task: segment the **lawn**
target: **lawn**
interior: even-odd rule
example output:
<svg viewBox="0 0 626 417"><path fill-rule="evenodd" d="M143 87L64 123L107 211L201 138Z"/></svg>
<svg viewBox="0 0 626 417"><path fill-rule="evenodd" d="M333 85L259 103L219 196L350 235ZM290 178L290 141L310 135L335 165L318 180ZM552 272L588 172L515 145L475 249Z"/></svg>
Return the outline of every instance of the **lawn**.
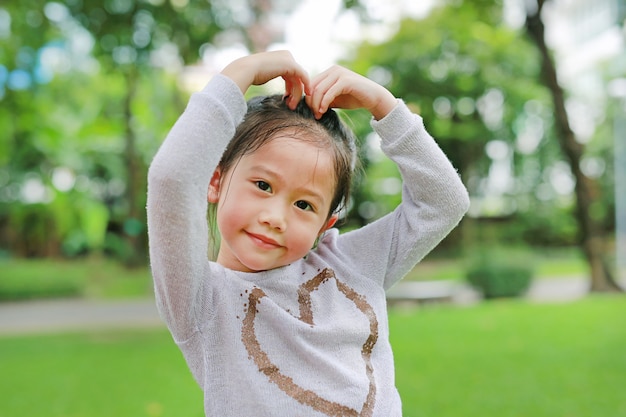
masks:
<svg viewBox="0 0 626 417"><path fill-rule="evenodd" d="M624 327L625 297L593 297L572 303L536 304L524 301L487 302L468 307L445 305L406 310L397 308L390 311L391 340L396 354L398 386L404 401L405 417L626 417L626 396L623 391L626 378L626 332ZM0 417L38 416L55 417L78 417L203 416L201 395L169 335L163 330L145 331L113 331L75 334L0 338L0 393Z"/></svg>
<svg viewBox="0 0 626 417"><path fill-rule="evenodd" d="M41 298L72 297L103 298L138 297L150 295L153 287L150 272L147 267L127 268L113 260L102 257L94 257L70 260L48 259L8 259L0 260L0 301L7 300L19 300Z"/></svg>
<svg viewBox="0 0 626 417"><path fill-rule="evenodd" d="M200 390L192 378L180 353L165 330L97 332L90 333L23 337L0 338L0 390L2 397L0 404L0 417L40 416L45 417L157 417L161 416L186 417L200 417L204 415Z"/></svg>
<svg viewBox="0 0 626 417"><path fill-rule="evenodd" d="M406 417L468 417L472 416L519 417L626 417L626 395L623 388L626 377L626 329L625 325L626 296L605 297L595 296L578 302L557 304L534 304L520 301L488 302L469 308L447 308L425 309L414 312L393 311L390 318L391 336L397 360L397 384L403 398Z"/></svg>

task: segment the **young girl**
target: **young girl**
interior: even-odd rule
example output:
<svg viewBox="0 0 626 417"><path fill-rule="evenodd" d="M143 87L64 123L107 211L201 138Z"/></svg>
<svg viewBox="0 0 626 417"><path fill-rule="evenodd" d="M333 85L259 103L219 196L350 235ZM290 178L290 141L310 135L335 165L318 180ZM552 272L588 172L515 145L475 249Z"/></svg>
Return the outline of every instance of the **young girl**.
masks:
<svg viewBox="0 0 626 417"><path fill-rule="evenodd" d="M201 91L194 94L155 157L149 171L148 212L151 262L159 310L204 394L206 416L401 416L401 402L394 384L394 365L388 332L385 291L399 280L455 227L469 206L467 193L452 165L423 127L422 120L382 86L337 65L311 80L287 51L256 54L232 62ZM366 108L373 116L372 126L382 139L382 149L399 166L403 179L403 201L394 212L358 230L340 234L332 227L347 199L355 151L353 138L331 108ZM285 80L286 96L254 98L247 106L243 95L250 86L262 84L278 76ZM221 239L216 262L208 261L210 241L206 218L207 202L216 206L216 222Z"/></svg>

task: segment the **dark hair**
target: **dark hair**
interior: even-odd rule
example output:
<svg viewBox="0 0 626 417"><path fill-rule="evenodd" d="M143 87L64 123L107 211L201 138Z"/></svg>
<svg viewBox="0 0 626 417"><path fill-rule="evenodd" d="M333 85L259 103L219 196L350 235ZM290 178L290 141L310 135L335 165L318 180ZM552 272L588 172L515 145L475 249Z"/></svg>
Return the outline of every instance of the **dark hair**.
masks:
<svg viewBox="0 0 626 417"><path fill-rule="evenodd" d="M281 133L286 131L297 139L317 143L321 147L329 148L334 157L334 175L336 182L335 192L331 204L328 217L344 208L348 202L356 160L356 147L354 134L343 122L334 110L330 109L318 120L314 118L314 114L302 98L295 110L289 109L283 97L278 95L252 97L248 102L248 110L243 120L237 128L233 137L223 155L219 164L222 172L226 172L233 167L242 156L252 153Z"/></svg>

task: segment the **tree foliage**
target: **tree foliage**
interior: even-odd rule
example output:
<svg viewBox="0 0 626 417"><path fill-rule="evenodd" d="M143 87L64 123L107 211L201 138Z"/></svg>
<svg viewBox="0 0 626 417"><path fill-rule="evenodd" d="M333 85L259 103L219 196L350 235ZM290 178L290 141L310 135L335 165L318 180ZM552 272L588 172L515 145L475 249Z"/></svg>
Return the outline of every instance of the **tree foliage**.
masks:
<svg viewBox="0 0 626 417"><path fill-rule="evenodd" d="M179 83L184 66L200 61L204 51L239 42L252 51L261 49L278 36L268 24L267 14L288 11L297 4L278 0L243 2L192 0L71 0L63 3L38 0L4 2L0 9L0 251L20 256L54 256L106 251L123 259L145 260L145 174L152 155L187 101ZM520 33L502 24L502 3L491 0L472 1L443 1L425 19L402 19L394 35L381 43L364 42L344 64L382 83L423 116L427 127L456 165L480 209L475 216L515 216L516 222L507 230L511 236L542 244L576 243L578 229L572 215L573 201L570 194L560 192L550 178L568 171L553 133L552 105L548 90L537 81L541 63L536 48ZM350 111L351 122L362 141L361 151L367 176L356 190L348 225L361 225L391 210L400 200L398 174L394 165L381 160L368 126L369 115ZM343 0L343 4L368 22L367 9L360 1ZM512 181L498 186L496 166L509 166ZM609 148L592 144L597 154L610 156ZM610 212L610 205L599 205L597 211Z"/></svg>
<svg viewBox="0 0 626 417"><path fill-rule="evenodd" d="M195 62L201 57L201 48L234 21L227 11L227 4L216 2L221 8L202 1L182 2L87 0L62 3L37 1L15 2L0 7L1 35L0 87L2 103L0 118L3 122L0 144L2 158L0 208L0 242L7 251L24 256L74 255L87 251L111 250L125 259L141 259L145 246L144 208L145 204L145 171L150 159L168 128L182 109L184 101L174 78L185 62Z"/></svg>
<svg viewBox="0 0 626 417"><path fill-rule="evenodd" d="M3 128L0 134L0 186L0 251L20 256L75 255L90 252L108 251L132 263L144 262L147 248L145 222L145 177L149 161L176 117L182 112L186 99L179 83L183 68L201 61L205 51L234 43L242 43L252 50L262 49L276 34L275 28L268 28L267 14L291 10L293 4L279 0L242 2L193 0L71 0L66 2L27 0L0 4L0 118Z"/></svg>
<svg viewBox="0 0 626 417"><path fill-rule="evenodd" d="M380 44L368 42L360 46L354 58L348 64L355 69L386 85L393 93L407 101L424 119L428 130L435 137L462 175L477 203L491 195L504 196L505 207L490 208L487 202L477 215L506 215L529 208L529 201L537 201L533 194L538 183L542 181L541 171L558 156L558 148L551 143L549 130L542 127L551 124L551 116L544 111L550 102L546 89L536 81L539 68L537 53L520 32L505 26L502 21L500 6L489 1L479 2L449 2L438 7L422 20L404 19L393 36ZM511 172L502 174L516 179L494 191L488 176L493 181L494 156L488 157L487 148L496 146L500 154L495 156L511 167ZM534 123L542 125L541 131L532 149L520 142L520 135Z"/></svg>

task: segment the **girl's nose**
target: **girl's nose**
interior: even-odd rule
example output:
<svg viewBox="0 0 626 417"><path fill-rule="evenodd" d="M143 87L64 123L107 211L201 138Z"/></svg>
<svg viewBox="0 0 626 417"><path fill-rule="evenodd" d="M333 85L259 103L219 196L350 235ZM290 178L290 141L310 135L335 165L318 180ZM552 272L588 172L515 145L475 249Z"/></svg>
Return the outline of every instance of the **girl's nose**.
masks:
<svg viewBox="0 0 626 417"><path fill-rule="evenodd" d="M283 209L276 205L272 205L274 206L267 207L261 212L259 216L259 222L279 231L284 232L287 227L286 217Z"/></svg>

